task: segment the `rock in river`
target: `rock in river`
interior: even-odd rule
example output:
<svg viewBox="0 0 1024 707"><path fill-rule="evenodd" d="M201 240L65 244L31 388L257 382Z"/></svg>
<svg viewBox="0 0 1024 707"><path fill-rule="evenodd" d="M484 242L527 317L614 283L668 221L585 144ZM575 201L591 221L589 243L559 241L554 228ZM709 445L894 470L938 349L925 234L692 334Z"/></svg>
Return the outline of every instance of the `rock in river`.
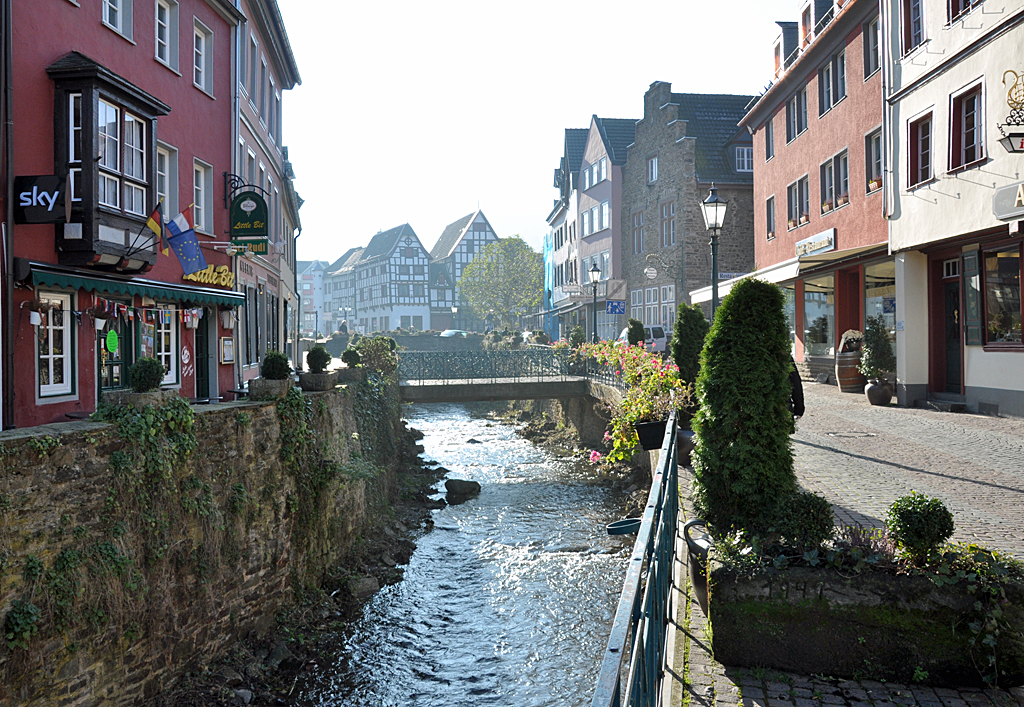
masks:
<svg viewBox="0 0 1024 707"><path fill-rule="evenodd" d="M481 487L479 483L475 481L458 479L449 479L445 481L445 486L447 493L447 500L449 504L456 505L476 496L480 493Z"/></svg>

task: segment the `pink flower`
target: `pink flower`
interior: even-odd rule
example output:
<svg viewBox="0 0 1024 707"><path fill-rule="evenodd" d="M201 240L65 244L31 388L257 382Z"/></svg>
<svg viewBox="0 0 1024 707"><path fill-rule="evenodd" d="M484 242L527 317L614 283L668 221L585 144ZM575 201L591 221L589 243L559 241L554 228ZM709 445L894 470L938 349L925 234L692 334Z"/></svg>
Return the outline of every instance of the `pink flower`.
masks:
<svg viewBox="0 0 1024 707"><path fill-rule="evenodd" d="M603 437L604 441L609 441L613 438L612 437L610 432L606 430Z"/></svg>
<svg viewBox="0 0 1024 707"><path fill-rule="evenodd" d="M597 450L593 450L590 455L590 463L597 463L603 457Z"/></svg>

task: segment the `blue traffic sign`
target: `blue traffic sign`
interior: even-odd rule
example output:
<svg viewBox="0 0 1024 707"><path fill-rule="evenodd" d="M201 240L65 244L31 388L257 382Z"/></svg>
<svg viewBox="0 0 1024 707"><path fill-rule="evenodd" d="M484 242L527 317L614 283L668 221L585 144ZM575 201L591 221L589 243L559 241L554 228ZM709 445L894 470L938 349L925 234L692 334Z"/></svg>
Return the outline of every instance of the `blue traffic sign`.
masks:
<svg viewBox="0 0 1024 707"><path fill-rule="evenodd" d="M624 300L621 301L609 300L606 303L606 313L614 315L626 315L626 304Z"/></svg>

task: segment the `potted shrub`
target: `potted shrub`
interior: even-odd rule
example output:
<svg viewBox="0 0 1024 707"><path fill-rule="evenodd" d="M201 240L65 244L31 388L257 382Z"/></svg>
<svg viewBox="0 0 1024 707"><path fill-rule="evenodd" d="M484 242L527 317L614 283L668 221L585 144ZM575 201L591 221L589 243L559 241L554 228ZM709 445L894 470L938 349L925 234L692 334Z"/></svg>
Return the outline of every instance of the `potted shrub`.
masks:
<svg viewBox="0 0 1024 707"><path fill-rule="evenodd" d="M893 352L884 316L880 314L866 319L866 327L859 367L860 372L865 376L868 382L864 389L868 401L873 405L888 405L891 401L894 390L889 378L896 370L896 358Z"/></svg>
<svg viewBox="0 0 1024 707"><path fill-rule="evenodd" d="M264 357L261 366L261 377L248 381L249 397L256 400L281 398L287 395L293 383L292 371L284 354L278 351L268 351Z"/></svg>
<svg viewBox="0 0 1024 707"><path fill-rule="evenodd" d="M867 381L859 370L863 335L859 330L847 330L841 338L839 348L836 354L835 371L837 383L842 392L853 393L858 393L862 392Z"/></svg>
<svg viewBox="0 0 1024 707"><path fill-rule="evenodd" d="M327 367L331 361L331 356L324 345L318 343L306 353L306 361L309 372L299 373L299 384L303 391L323 391L332 389L336 381L335 374L327 372Z"/></svg>
<svg viewBox="0 0 1024 707"><path fill-rule="evenodd" d="M824 202L821 206L821 213L823 214L827 213L831 211L833 207L831 202Z"/></svg>
<svg viewBox="0 0 1024 707"><path fill-rule="evenodd" d="M128 375L130 390L120 391L111 391L104 394L104 400L110 404L130 406L139 409L147 405L159 406L179 395L176 390L161 390L160 387L166 374L166 370L162 362L152 357L141 357L129 368Z"/></svg>
<svg viewBox="0 0 1024 707"><path fill-rule="evenodd" d="M809 215L810 214L804 213L800 215L799 220L799 224L802 225L808 223L809 219Z"/></svg>
<svg viewBox="0 0 1024 707"><path fill-rule="evenodd" d="M357 348L350 347L343 351L341 358L345 367L337 370L337 378L338 382L360 381L364 378L364 369L360 366L361 358L361 354Z"/></svg>
<svg viewBox="0 0 1024 707"><path fill-rule="evenodd" d="M871 191L881 188L882 184L882 179L879 177L869 182L868 188L870 192Z"/></svg>
<svg viewBox="0 0 1024 707"><path fill-rule="evenodd" d="M633 318L629 318L627 322L627 342L630 347L634 346L643 345L645 340L643 322Z"/></svg>

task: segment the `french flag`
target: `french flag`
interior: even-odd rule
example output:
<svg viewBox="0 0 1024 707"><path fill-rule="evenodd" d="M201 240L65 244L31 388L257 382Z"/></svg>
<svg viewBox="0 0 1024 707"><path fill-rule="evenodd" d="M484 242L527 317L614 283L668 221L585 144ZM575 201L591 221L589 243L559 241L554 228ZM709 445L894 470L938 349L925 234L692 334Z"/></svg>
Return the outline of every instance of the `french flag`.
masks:
<svg viewBox="0 0 1024 707"><path fill-rule="evenodd" d="M170 237L174 237L179 236L186 232L194 229L191 212L191 205L167 223L167 228L170 233Z"/></svg>

